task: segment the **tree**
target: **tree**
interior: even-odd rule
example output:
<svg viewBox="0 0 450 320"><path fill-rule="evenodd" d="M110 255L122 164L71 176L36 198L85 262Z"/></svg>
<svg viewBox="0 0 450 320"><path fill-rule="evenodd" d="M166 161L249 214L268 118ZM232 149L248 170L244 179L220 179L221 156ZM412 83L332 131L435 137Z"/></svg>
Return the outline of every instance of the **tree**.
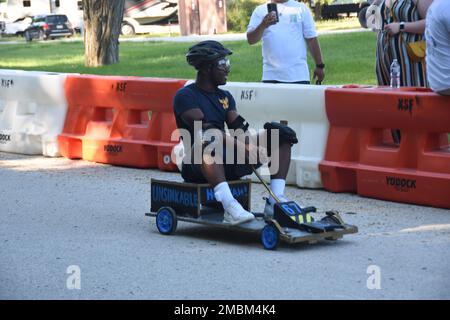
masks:
<svg viewBox="0 0 450 320"><path fill-rule="evenodd" d="M123 16L124 8L124 0L83 0L84 24L85 65L94 67L111 64L119 62L119 38Z"/></svg>
<svg viewBox="0 0 450 320"><path fill-rule="evenodd" d="M322 12L322 8L324 4L320 2L322 1L320 0L318 0L315 5L314 10L314 14L316 22L317 21L322 19L321 12Z"/></svg>
<svg viewBox="0 0 450 320"><path fill-rule="evenodd" d="M325 5L329 5L332 1L333 0L317 0L313 1L309 0L310 6L313 9L315 20L318 21L322 19L322 10Z"/></svg>

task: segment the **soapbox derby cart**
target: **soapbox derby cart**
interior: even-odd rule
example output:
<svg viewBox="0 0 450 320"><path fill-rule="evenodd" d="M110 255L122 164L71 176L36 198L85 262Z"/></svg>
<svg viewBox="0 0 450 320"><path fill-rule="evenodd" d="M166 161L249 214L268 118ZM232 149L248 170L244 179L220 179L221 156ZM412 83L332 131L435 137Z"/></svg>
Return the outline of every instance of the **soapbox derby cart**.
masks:
<svg viewBox="0 0 450 320"><path fill-rule="evenodd" d="M210 226L233 229L260 234L260 239L264 248L270 250L276 249L281 241L289 243L298 243L303 242L312 244L322 240L339 240L345 235L359 232L357 227L345 223L337 211L326 211L324 216L319 220L314 220L310 213L318 212L315 207L306 207L302 208L293 201L275 203L273 217L266 216L262 213L254 213L255 219L251 221L235 225L223 221L223 206L214 198L214 190L211 185L169 181L151 179L151 212L144 215L151 217L156 217L156 225L159 232L164 235L173 234L176 230L178 221L182 221ZM229 181L230 188L234 197L238 200L245 209L251 212L251 181L245 179L236 181Z"/></svg>

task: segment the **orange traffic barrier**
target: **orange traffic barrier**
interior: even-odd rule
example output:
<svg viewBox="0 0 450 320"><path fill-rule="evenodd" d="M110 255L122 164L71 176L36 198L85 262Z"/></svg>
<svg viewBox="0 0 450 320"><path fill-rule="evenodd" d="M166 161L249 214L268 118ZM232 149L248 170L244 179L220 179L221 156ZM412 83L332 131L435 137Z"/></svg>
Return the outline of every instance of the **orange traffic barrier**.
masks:
<svg viewBox="0 0 450 320"><path fill-rule="evenodd" d="M324 160L319 164L324 189L334 192L355 192L359 195L394 201L450 208L450 152L448 136L450 129L450 97L441 96L423 88L409 88L393 89L386 87L352 87L330 88L325 91L326 109L330 127ZM391 129L400 129L401 139L399 145L392 142Z"/></svg>
<svg viewBox="0 0 450 320"><path fill-rule="evenodd" d="M89 75L67 76L65 87L65 92L68 103L68 110L62 134L58 138L59 147L62 155L71 159L83 159L96 162L143 168L158 168L162 170L174 171L178 168L171 160L171 151L178 142L171 141L171 134L176 128L176 122L173 113L173 98L177 90L185 85L186 80L128 77L94 76Z"/></svg>

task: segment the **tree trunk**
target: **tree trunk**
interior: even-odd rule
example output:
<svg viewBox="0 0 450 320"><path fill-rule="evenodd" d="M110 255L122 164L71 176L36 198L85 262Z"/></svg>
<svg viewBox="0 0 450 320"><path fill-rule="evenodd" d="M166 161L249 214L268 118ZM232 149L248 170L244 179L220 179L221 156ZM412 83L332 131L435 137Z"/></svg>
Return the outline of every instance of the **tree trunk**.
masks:
<svg viewBox="0 0 450 320"><path fill-rule="evenodd" d="M124 0L83 0L84 24L85 66L94 67L111 64L119 62L119 38L123 16L124 6Z"/></svg>
<svg viewBox="0 0 450 320"><path fill-rule="evenodd" d="M317 21L322 20L322 8L324 4L323 4L320 0L315 2L314 14L316 22Z"/></svg>

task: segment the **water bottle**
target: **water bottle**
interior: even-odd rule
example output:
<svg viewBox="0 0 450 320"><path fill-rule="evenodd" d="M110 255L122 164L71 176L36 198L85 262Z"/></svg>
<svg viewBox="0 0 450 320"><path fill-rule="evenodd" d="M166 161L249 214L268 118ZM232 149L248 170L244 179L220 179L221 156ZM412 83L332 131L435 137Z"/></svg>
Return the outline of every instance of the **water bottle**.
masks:
<svg viewBox="0 0 450 320"><path fill-rule="evenodd" d="M390 67L390 87L393 88L399 88L400 86L400 66L397 60L398 59L394 59Z"/></svg>

